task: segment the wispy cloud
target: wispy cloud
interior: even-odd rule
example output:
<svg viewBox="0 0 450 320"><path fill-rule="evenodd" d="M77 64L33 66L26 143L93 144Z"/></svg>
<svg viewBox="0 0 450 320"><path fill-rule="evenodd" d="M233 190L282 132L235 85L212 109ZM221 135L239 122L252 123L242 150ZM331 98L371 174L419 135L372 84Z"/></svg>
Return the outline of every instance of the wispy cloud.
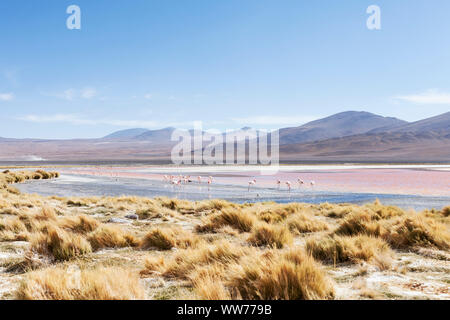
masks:
<svg viewBox="0 0 450 320"><path fill-rule="evenodd" d="M137 120L122 120L105 118L103 119L90 119L82 117L76 114L64 114L42 115L35 115L31 114L26 116L17 117L18 120L36 123L66 123L74 125L108 125L122 127L143 127L150 128L155 127L159 124L153 121Z"/></svg>
<svg viewBox="0 0 450 320"><path fill-rule="evenodd" d="M152 99L153 97L153 95L149 93L147 94L145 94L144 97L146 99Z"/></svg>
<svg viewBox="0 0 450 320"><path fill-rule="evenodd" d="M42 95L46 96L53 97L70 101L78 98L87 99L91 99L97 95L97 90L94 88L90 87L86 87L82 89L78 89L70 88L65 90L61 92L46 93L42 93Z"/></svg>
<svg viewBox="0 0 450 320"><path fill-rule="evenodd" d="M90 99L96 96L97 92L95 88L86 88L82 89L80 94L83 99Z"/></svg>
<svg viewBox="0 0 450 320"><path fill-rule="evenodd" d="M78 114L55 114L43 115L30 114L14 118L17 120L35 123L64 123L72 125L86 125L84 126L107 125L116 127L131 128L140 128L157 129L167 127L174 127L182 129L183 128L188 130L194 127L194 121L153 121L130 119L94 118L87 118Z"/></svg>
<svg viewBox="0 0 450 320"><path fill-rule="evenodd" d="M241 125L245 125L276 126L274 125L283 126L298 126L311 121L318 119L320 117L308 116L278 116L265 115L261 116L250 117L240 118L233 118L232 121Z"/></svg>
<svg viewBox="0 0 450 320"><path fill-rule="evenodd" d="M14 94L12 93L0 93L0 101L10 101L14 99Z"/></svg>
<svg viewBox="0 0 450 320"><path fill-rule="evenodd" d="M430 89L422 93L407 95L403 95L397 96L394 98L401 100L414 103L421 104L450 104L450 93L442 92L436 89Z"/></svg>

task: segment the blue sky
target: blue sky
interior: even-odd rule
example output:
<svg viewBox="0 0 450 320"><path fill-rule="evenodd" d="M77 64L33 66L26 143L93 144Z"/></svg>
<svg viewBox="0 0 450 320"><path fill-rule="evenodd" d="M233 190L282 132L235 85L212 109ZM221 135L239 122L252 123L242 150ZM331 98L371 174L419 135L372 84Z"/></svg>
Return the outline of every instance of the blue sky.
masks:
<svg viewBox="0 0 450 320"><path fill-rule="evenodd" d="M135 0L131 1L99 0L5 0L0 2L0 101L0 137L81 138L99 137L114 131L134 127L159 128L167 126L190 127L192 121L203 121L204 128L231 129L246 126L269 128L299 125L307 121L347 110L363 110L412 121L450 111L450 41L447 36L450 29L450 2L446 0L408 0L384 1L344 0L340 1L262 0ZM368 30L366 26L366 8L373 3L381 8L381 30ZM73 3L81 8L81 30L69 30L66 26L66 8Z"/></svg>

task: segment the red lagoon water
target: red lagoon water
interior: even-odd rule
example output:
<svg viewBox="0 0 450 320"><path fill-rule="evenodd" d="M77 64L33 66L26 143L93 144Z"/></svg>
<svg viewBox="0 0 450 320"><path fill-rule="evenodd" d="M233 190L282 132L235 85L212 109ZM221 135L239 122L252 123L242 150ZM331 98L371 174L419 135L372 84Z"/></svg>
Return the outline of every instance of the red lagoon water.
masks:
<svg viewBox="0 0 450 320"><path fill-rule="evenodd" d="M274 175L261 175L259 171L244 170L240 171L222 169L214 171L214 168L203 167L196 171L191 168L155 167L138 168L128 167L81 167L60 170L62 173L127 178L162 180L164 175L190 175L192 180L196 182L199 175L203 178L205 184L207 176L212 176L214 183L247 186L250 180L256 179L256 186L266 188L278 188L277 180L281 180L280 189L287 189L286 181L290 181L292 189L301 189L322 191L368 193L421 195L430 196L450 196L450 170L442 169L412 168L384 168L376 169L360 168L331 170L327 169L304 170L290 170L286 168ZM306 184L300 185L297 179L302 179ZM315 185L311 186L310 181L314 181Z"/></svg>

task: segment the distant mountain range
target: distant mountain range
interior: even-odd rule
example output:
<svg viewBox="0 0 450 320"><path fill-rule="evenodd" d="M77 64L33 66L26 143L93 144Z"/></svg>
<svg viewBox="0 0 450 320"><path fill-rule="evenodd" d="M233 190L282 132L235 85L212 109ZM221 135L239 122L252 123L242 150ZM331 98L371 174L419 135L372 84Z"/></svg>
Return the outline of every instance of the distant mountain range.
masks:
<svg viewBox="0 0 450 320"><path fill-rule="evenodd" d="M322 161L329 162L339 161L408 162L450 162L450 112L434 117L414 122L407 122L399 119L377 115L367 112L346 111L299 126L280 129L280 158L282 162ZM112 160L153 160L170 161L170 152L176 142L171 141L171 134L176 129L170 127L157 130L150 130L139 128L118 131L99 139L48 140L38 139L14 139L0 138L0 161L27 161L44 159L49 161Z"/></svg>
<svg viewBox="0 0 450 320"><path fill-rule="evenodd" d="M348 111L340 113L321 119L313 121L298 127L286 128L280 129L280 144L285 145L295 143L299 143L315 141L348 136L365 133L378 128L384 128L389 129L408 124L408 122L394 118L384 117L367 112Z"/></svg>

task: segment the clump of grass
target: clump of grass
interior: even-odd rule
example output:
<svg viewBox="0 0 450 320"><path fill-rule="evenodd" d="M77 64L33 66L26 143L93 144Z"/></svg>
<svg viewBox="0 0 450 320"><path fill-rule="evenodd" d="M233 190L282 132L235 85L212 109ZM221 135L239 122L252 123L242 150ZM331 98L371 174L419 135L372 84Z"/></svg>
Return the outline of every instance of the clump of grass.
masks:
<svg viewBox="0 0 450 320"><path fill-rule="evenodd" d="M447 250L450 246L450 234L447 226L432 219L427 218L420 214L406 216L396 221L389 227L389 232L384 235L384 238L395 247L402 248L413 246L435 247L440 249Z"/></svg>
<svg viewBox="0 0 450 320"><path fill-rule="evenodd" d="M263 251L255 248L238 246L225 241L220 242L193 249L180 250L173 257L166 259L162 257L150 257L146 262L146 268L141 272L142 276L156 272L168 278L175 278L189 280L192 285L196 298L209 299L329 299L334 297L333 285L319 264L311 257L298 250L290 250L286 252L275 250Z"/></svg>
<svg viewBox="0 0 450 320"><path fill-rule="evenodd" d="M402 216L405 215L405 211L398 207L394 206L387 206L383 205L378 199L373 203L369 204L367 204L363 207L366 208L370 210L379 216L379 218L384 219L388 219L394 217Z"/></svg>
<svg viewBox="0 0 450 320"><path fill-rule="evenodd" d="M293 214L286 219L286 224L291 231L298 234L303 233L315 232L328 230L329 228L328 223L324 222L305 214Z"/></svg>
<svg viewBox="0 0 450 320"><path fill-rule="evenodd" d="M0 231L0 241L6 241L4 242L11 241L28 241L30 235L27 231L23 232L3 231Z"/></svg>
<svg viewBox="0 0 450 320"><path fill-rule="evenodd" d="M97 250L105 248L110 248L133 247L138 246L139 242L133 235L119 227L115 226L102 225L94 231L88 235L88 240L92 246L94 250Z"/></svg>
<svg viewBox="0 0 450 320"><path fill-rule="evenodd" d="M46 234L42 233L34 234L31 239L31 250L44 255L49 256L56 260L63 261L92 252L92 248L89 242L82 236L65 231L56 227L49 227Z"/></svg>
<svg viewBox="0 0 450 320"><path fill-rule="evenodd" d="M61 221L59 223L60 227L71 230L71 231L79 233L84 233L91 232L95 230L99 227L100 223L96 220L84 214L83 214L71 217L66 217Z"/></svg>
<svg viewBox="0 0 450 320"><path fill-rule="evenodd" d="M67 205L73 207L78 207L89 206L89 203L85 201L82 199L70 199L66 201L66 203Z"/></svg>
<svg viewBox="0 0 450 320"><path fill-rule="evenodd" d="M226 209L217 214L210 217L206 223L196 228L197 232L203 232L214 231L224 226L230 226L242 232L250 232L257 220L254 214L242 210L230 209Z"/></svg>
<svg viewBox="0 0 450 320"><path fill-rule="evenodd" d="M136 215L138 215L139 219L143 220L147 219L158 218L162 217L161 211L162 210L153 204L149 206L144 207L146 208L136 210Z"/></svg>
<svg viewBox="0 0 450 320"><path fill-rule="evenodd" d="M230 287L237 291L237 295L245 299L283 300L326 299L332 299L334 296L334 290L333 285L319 265L315 262L313 258L300 252L298 251L290 251L286 254L275 254L264 257L253 256L242 261L234 266L228 283Z"/></svg>
<svg viewBox="0 0 450 320"><path fill-rule="evenodd" d="M345 219L335 231L336 234L345 235L352 235L363 234L375 236L381 236L384 232L383 222L379 220L379 216L373 213L363 212L355 212L346 217Z"/></svg>
<svg viewBox="0 0 450 320"><path fill-rule="evenodd" d="M249 243L256 246L269 246L273 247L282 248L286 245L290 245L293 241L293 237L289 230L285 226L279 225L272 225L265 223L261 223L254 227L248 241Z"/></svg>
<svg viewBox="0 0 450 320"><path fill-rule="evenodd" d="M231 244L227 241L221 241L211 244L202 243L196 248L190 248L178 251L175 256L167 260L161 259L156 260L152 259L147 260L145 268L141 273L146 274L156 271L161 272L165 277L172 278L187 278L189 273L193 270L201 266L215 264L227 264L238 261L243 256L249 254L251 249Z"/></svg>
<svg viewBox="0 0 450 320"><path fill-rule="evenodd" d="M331 263L342 262L351 262L356 263L362 260L369 261L379 255L392 254L389 245L384 240L366 235L348 236L339 236L335 235L318 238L308 239L306 243L306 249L314 258Z"/></svg>
<svg viewBox="0 0 450 320"><path fill-rule="evenodd" d="M441 212L443 213L441 214L445 217L449 217L450 215L450 206L446 206L448 207L444 207Z"/></svg>
<svg viewBox="0 0 450 320"><path fill-rule="evenodd" d="M29 235L28 231L24 223L17 217L11 217L7 218L0 219L0 241L25 241L28 239Z"/></svg>
<svg viewBox="0 0 450 320"><path fill-rule="evenodd" d="M239 205L230 202L225 200L219 199L210 199L212 200L207 200L199 201L194 203L194 211L197 213L201 212L216 211L220 211L224 209L225 208L231 208L238 209Z"/></svg>
<svg viewBox="0 0 450 320"><path fill-rule="evenodd" d="M169 250L175 247L185 249L189 247L193 247L199 243L200 239L199 237L193 234L178 228L155 228L145 235L141 242L140 247L143 249L155 248L163 250Z"/></svg>
<svg viewBox="0 0 450 320"><path fill-rule="evenodd" d="M205 300L231 300L232 298L230 292L226 287L223 281L223 275L225 271L222 265L214 264L213 265L203 266L201 267L190 277L196 297L197 298Z"/></svg>
<svg viewBox="0 0 450 320"><path fill-rule="evenodd" d="M18 299L25 300L122 300L145 299L145 292L142 286L140 285L138 276L131 271L115 267L105 267L88 270L78 270L72 271L59 267L54 267L28 273L21 283L16 294Z"/></svg>
<svg viewBox="0 0 450 320"><path fill-rule="evenodd" d="M0 220L0 231L10 231L16 233L25 232L28 230L27 229L23 222L17 217L7 217L9 218L4 218Z"/></svg>
<svg viewBox="0 0 450 320"><path fill-rule="evenodd" d="M57 216L54 209L50 207L46 206L41 209L40 212L35 215L34 216L33 218L39 221L46 221L53 220L53 221L57 219Z"/></svg>

